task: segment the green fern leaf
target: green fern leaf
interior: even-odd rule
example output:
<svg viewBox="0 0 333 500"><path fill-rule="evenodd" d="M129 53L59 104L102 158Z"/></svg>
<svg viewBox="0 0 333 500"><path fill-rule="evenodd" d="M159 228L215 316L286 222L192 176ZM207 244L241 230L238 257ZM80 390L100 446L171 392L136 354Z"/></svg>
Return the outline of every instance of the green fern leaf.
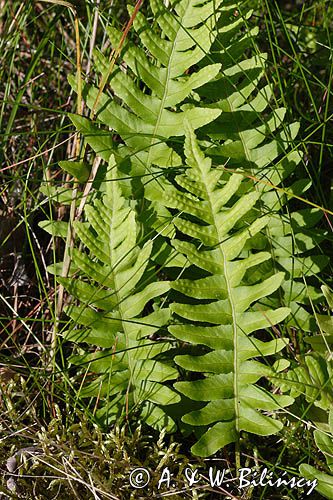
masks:
<svg viewBox="0 0 333 500"><path fill-rule="evenodd" d="M230 33L223 31L223 26L227 24L233 12L226 10L218 21L218 26L222 28L215 40L211 52L212 61L223 63L223 69L213 81L198 89L199 96L214 109L221 109L223 113L214 121L202 130L211 137L211 144L205 152L222 163L227 162L228 168L235 169L241 164L244 174L252 176L256 189L262 193L261 198L262 211L271 215L265 230L266 241L262 234L251 240L251 244L258 248L269 250L272 255L271 266L267 263L258 270L258 274L266 273L267 277L279 269L286 272L279 300L267 299L266 306L275 307L282 302L291 309L292 313L287 320L287 324L310 332L314 325L311 317L303 306L319 297L319 292L304 285L304 278L319 273L328 263L328 257L319 252L315 253L320 242L327 236L327 232L310 230L324 215L319 209L303 210L304 217L296 212L292 213L289 205L284 214L284 208L289 197L279 191L290 175L295 172L302 159L302 154L294 144L299 126L296 122L290 125L285 122L286 109L281 107L276 109L271 105L273 90L269 84L264 86L261 82L265 73L266 54L261 54L255 43L256 30L243 34L235 29ZM288 191L303 197L310 186L308 182L287 187ZM244 59L244 52L236 48L240 46L249 49L249 54L253 54L253 47L257 48L255 56ZM234 22L235 27L245 23L240 15ZM297 297L295 297L295 287L297 287Z"/></svg>
<svg viewBox="0 0 333 500"><path fill-rule="evenodd" d="M95 199L94 204L85 206L86 222L76 222L75 227L82 249L75 248L72 253L73 265L81 273L75 278L57 278L74 298L78 299L79 305L71 304L66 310L75 325L82 326L68 331L63 336L69 341L99 346L102 350L72 356L69 362L85 367L98 375L93 382L86 384L81 391L81 397L105 397L105 404L98 414L104 420L110 422L130 411L146 411L148 404L152 409L148 422L155 427L173 429L174 423L159 406L177 402L180 397L163 383L178 377L176 368L155 359L168 349L168 343L153 341L149 337L159 331L169 320L169 309L158 308L149 312L153 299L166 293L170 288L169 281L152 281L147 274L147 267L152 249L152 242L145 243L142 247L138 244L139 230L134 213L122 195L116 176L114 160L111 156L105 186L105 193L102 199Z"/></svg>
<svg viewBox="0 0 333 500"><path fill-rule="evenodd" d="M176 182L182 189L166 182L162 184L160 191L156 188L155 195L167 206L189 215L176 218L176 226L183 234L195 238L197 244L182 240L173 240L173 246L187 257L190 263L208 272L209 276L198 280L180 279L170 285L185 296L208 300L206 304L174 303L170 307L174 314L186 320L185 324L170 326L169 330L176 338L209 347L214 350L200 356L181 355L174 358L177 364L187 370L206 374L205 379L188 382L176 382L175 387L190 399L207 402L206 406L183 417L183 421L192 425L209 427L192 450L196 455L209 456L227 444L239 440L239 433L243 430L265 435L275 433L282 427L282 423L257 410L273 411L291 403L291 398L269 394L254 384L263 376L273 373L271 367L253 359L264 354L273 354L283 349L287 341L282 338L265 343L249 335L257 330L269 327L282 321L290 313L288 308L271 310L255 306L260 299L276 291L283 280L282 273L251 286L242 286L242 279L247 269L266 259L269 254L247 252L247 256L241 256L244 247L249 238L263 229L269 220L265 217L259 218L248 226L234 231L235 226L255 205L260 194L254 191L237 197L237 192L242 182L242 177L236 173L225 180L223 169L211 169L211 160L204 157L197 143L193 130L189 128L186 136L185 149L187 170L185 174L176 177Z"/></svg>
<svg viewBox="0 0 333 500"><path fill-rule="evenodd" d="M133 25L141 40L141 46L127 41L122 57L128 70L124 71L119 67L111 74L110 85L113 91L126 107L109 98L106 94L102 94L96 110L98 119L107 126L115 130L122 138L127 146L121 152L130 156L135 173L145 173L153 165L165 167L181 165L181 160L177 153L164 142L172 136L184 136L184 120L190 120L194 128L201 127L215 119L222 112L219 110L190 106L185 109L179 107L191 94L193 90L216 77L221 67L219 63L207 65L200 70L186 74L188 70L202 60L208 52L217 34L215 23L220 15L218 8L223 0L210 0L204 4L191 0L182 0L171 5L171 9L167 9L161 0L151 0L151 7L155 15L160 31L154 31L142 13L138 12ZM89 108L93 108L98 92L95 87L86 85L84 91L86 102ZM96 54L96 67L103 74L108 71L109 61L101 54ZM108 32L113 46L118 46L122 34L114 28L109 27ZM133 74L148 86L149 92L144 92L134 80ZM75 79L71 77L70 82L75 90Z"/></svg>

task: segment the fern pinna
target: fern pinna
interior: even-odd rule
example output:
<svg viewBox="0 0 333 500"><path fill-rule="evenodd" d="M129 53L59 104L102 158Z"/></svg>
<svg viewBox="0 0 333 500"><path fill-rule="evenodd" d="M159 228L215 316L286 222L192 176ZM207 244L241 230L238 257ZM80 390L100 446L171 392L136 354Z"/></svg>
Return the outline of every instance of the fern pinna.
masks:
<svg viewBox="0 0 333 500"><path fill-rule="evenodd" d="M102 421L110 423L135 411L149 424L156 428L172 429L174 424L161 407L179 401L179 396L164 383L179 376L176 369L155 358L168 349L168 343L164 341L157 342L149 338L168 322L170 313L168 308L154 304L154 299L166 293L170 287L168 281L156 281L148 268L152 245L151 240L140 246L139 229L134 212L122 195L113 158L111 157L105 183L105 192L102 199L96 198L93 205L87 205L84 211L88 222L76 222L75 227L81 248L74 248L72 254L73 269L76 273L75 277L58 278L72 296L78 299L79 305L71 304L66 312L79 328L72 329L64 335L66 340L96 346L98 350L82 353L71 357L69 362L84 367L86 371L99 374L93 381L84 385L80 392L81 397L97 397L104 402L97 415Z"/></svg>
<svg viewBox="0 0 333 500"><path fill-rule="evenodd" d="M175 318L182 318L182 322L169 327L170 332L179 340L204 346L202 355L179 355L174 359L181 368L206 375L203 379L177 382L174 387L192 400L206 402L205 406L184 416L183 421L194 426L204 426L207 430L192 448L193 453L203 456L209 456L227 444L239 440L239 433L243 430L263 435L275 433L282 427L282 423L259 411L271 412L290 404L293 399L288 396L273 395L254 384L263 376L272 373L272 367L252 358L271 355L283 349L288 341L282 337L265 342L249 335L256 331L267 328L282 321L290 312L288 308L268 309L259 305L258 301L276 291L283 280L283 273L278 273L249 287L241 283L246 270L253 268L270 257L270 253L243 251L245 245L251 237L263 229L268 221L267 217L259 217L248 225L244 222L243 227L232 230L254 206L260 194L251 188L247 194L238 197L238 190L244 186L243 176L237 173L231 175L222 168L212 168L211 160L204 156L198 145L193 130L189 128L185 139L186 172L175 177L176 185L161 181L161 188L156 188L155 195L168 207L180 211L174 222L182 238L171 241L176 250L186 256L190 264L201 270L202 279L179 279L171 283L172 288L189 298L190 303L174 303L170 306ZM193 238L193 243L187 240Z"/></svg>

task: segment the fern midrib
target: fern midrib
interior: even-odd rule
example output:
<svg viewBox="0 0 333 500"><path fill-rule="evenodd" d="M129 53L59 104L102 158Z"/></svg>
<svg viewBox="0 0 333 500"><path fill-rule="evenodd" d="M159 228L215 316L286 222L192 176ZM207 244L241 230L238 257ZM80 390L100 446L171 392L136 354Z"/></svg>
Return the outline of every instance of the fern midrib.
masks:
<svg viewBox="0 0 333 500"><path fill-rule="evenodd" d="M156 133L159 126L160 126L162 114L165 108L165 102L168 95L168 89L170 81L170 76L173 59L176 49L178 36L181 31L182 27L182 23L180 20L178 24L179 29L177 30L177 34L172 43L172 50L169 59L169 63L167 67L166 80L163 96L160 102L159 112L158 113L156 122L152 136L148 153L147 165L146 166L147 170L149 170L152 163L151 158L151 151L154 146L156 137ZM186 15L184 14L183 18Z"/></svg>
<svg viewBox="0 0 333 500"><path fill-rule="evenodd" d="M233 358L234 362L233 364L234 368L234 379L233 381L234 393L235 425L237 434L238 436L240 432L239 425L239 408L238 404L239 400L238 381L239 368L238 349L238 340L237 315L233 298L232 289L227 270L227 266L228 262L224 251L221 244L223 240L223 236L219 230L219 224L217 223L216 216L211 200L211 191L205 181L205 177L203 174L204 185L211 213L214 223L215 232L219 243L218 247L224 267L224 274L227 286L228 298L232 313L232 319L234 354Z"/></svg>
<svg viewBox="0 0 333 500"><path fill-rule="evenodd" d="M123 301L120 296L118 292L121 288L121 286L118 286L118 280L117 278L118 274L116 269L118 264L117 257L113 251L112 239L114 230L113 229L113 225L111 225L109 244L110 261L111 267L115 268L112 273L112 277L114 285L114 291L116 298L116 302L125 338L127 350L127 354L126 352L128 363L130 376L129 377L128 386L126 394L128 394L130 386L132 382L133 372L133 365L129 347L129 337L127 329L127 323L126 318L124 314L122 305ZM133 396L136 404L136 391L133 391ZM112 207L112 213L114 213L115 207Z"/></svg>

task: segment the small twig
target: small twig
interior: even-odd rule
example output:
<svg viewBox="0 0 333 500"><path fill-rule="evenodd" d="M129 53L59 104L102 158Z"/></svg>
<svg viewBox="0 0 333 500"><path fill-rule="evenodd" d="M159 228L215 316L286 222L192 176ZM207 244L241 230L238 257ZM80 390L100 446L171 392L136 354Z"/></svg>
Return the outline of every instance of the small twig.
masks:
<svg viewBox="0 0 333 500"><path fill-rule="evenodd" d="M114 67L115 63L119 56L125 41L136 17L143 2L143 0L138 0L134 8L134 10L124 30L120 41L117 47L112 50L110 57L110 64L108 69L102 77L99 87L98 93L91 111L91 118L95 117L97 107L99 102L100 98Z"/></svg>
<svg viewBox="0 0 333 500"><path fill-rule="evenodd" d="M82 197L76 216L76 220L80 219L84 207L88 196L90 191L91 191L92 185L98 170L99 166L101 162L101 157L95 157L90 175L89 179L86 184L83 193Z"/></svg>
<svg viewBox="0 0 333 500"><path fill-rule="evenodd" d="M76 131L75 133L56 145L42 152L30 157L20 161L7 166L1 169L0 168L0 173L17 166L36 159L37 158L49 153L50 152L66 143L67 142L71 141L71 139L75 138L78 134Z"/></svg>
<svg viewBox="0 0 333 500"><path fill-rule="evenodd" d="M75 235L72 223L74 220L75 216L77 193L77 183L75 182L73 187L72 198L70 209L70 215L68 227L62 272L62 277L67 277L69 272L71 260L70 255L70 250L74 244ZM74 22L75 26L76 48L77 78L78 97L77 98L77 111L79 115L82 115L83 106L82 105L82 88L81 65L80 36L79 31L79 23L77 15L75 11L75 17ZM56 308L56 316L59 320L62 311L63 305L64 290L62 285L59 286L58 298ZM55 352L56 352L57 332L58 325L56 321L51 345L50 359L52 359ZM79 157L81 144L78 134L75 137L75 143L76 156ZM63 2L64 5L67 2Z"/></svg>
<svg viewBox="0 0 333 500"><path fill-rule="evenodd" d="M88 60L86 70L86 80L88 77L90 72L92 60L93 52L95 44L97 31L99 16L99 8L100 0L96 0L94 17L92 31L90 39L90 43Z"/></svg>
<svg viewBox="0 0 333 500"><path fill-rule="evenodd" d="M12 338L13 342L16 342L16 332L15 334L17 324L18 310L18 286L16 282L14 285L14 301L13 308L15 312L15 314L13 318L12 327Z"/></svg>
<svg viewBox="0 0 333 500"><path fill-rule="evenodd" d="M99 91L90 114L90 118L93 119L96 112L97 105L110 75L114 67L116 61L119 56L124 43L134 21L144 0L138 0L136 4L133 12L124 30L120 41L118 47L112 50L110 57L110 65L106 73L102 77L99 87ZM101 161L101 157L96 157L93 165L89 179L84 189L83 196L76 215L76 221L80 218L88 196L97 173ZM87 68L87 77L90 69L92 54L95 41L98 18L98 8L99 0L98 0L95 13L92 38L90 46L89 58Z"/></svg>
<svg viewBox="0 0 333 500"><path fill-rule="evenodd" d="M228 168L224 168L225 172L234 173L241 175L246 178L253 180L255 182L263 184L291 197L296 199L306 204L323 211L323 213L333 215L333 211L308 200L302 197L295 194L287 189L278 186L266 180L249 174L245 172L241 172L241 171Z"/></svg>

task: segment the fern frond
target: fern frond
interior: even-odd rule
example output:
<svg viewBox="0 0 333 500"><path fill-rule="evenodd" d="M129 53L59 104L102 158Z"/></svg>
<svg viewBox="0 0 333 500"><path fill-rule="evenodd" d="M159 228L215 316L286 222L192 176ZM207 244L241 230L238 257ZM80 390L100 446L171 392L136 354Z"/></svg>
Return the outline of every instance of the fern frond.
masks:
<svg viewBox="0 0 333 500"><path fill-rule="evenodd" d="M180 355L175 358L176 363L187 370L206 374L204 379L188 382L176 382L175 387L192 400L208 402L204 407L183 417L184 422L197 426L204 426L208 429L192 449L193 453L203 456L209 456L227 444L239 440L239 433L243 430L263 435L275 433L282 427L281 423L258 410L273 411L291 403L292 399L270 394L254 384L262 377L273 372L271 367L252 358L273 354L283 349L287 341L282 338L264 342L251 336L256 330L267 328L280 322L290 313L288 308L272 310L258 305L261 298L268 296L278 289L283 279L282 272L252 286L242 285L242 279L246 271L269 258L269 254L263 252L242 254L244 247L250 238L261 231L268 222L268 217L260 217L249 225L245 222L242 228L235 229L257 202L260 193L253 191L241 196L237 193L243 184L242 176L237 173L226 179L222 168L212 169L210 159L204 156L199 147L193 130L188 128L185 143L186 173L175 177L178 187L166 182L154 193L167 207L177 209L182 215L175 218L175 226L185 237L172 241L173 246L188 259L191 264L205 271L209 275L198 280L181 279L171 283L171 287L189 298L204 299L205 303L176 303L169 306L176 316L184 319L185 323L169 327L170 332L179 340L205 346L211 350L202 356ZM194 238L195 243L187 241L189 237Z"/></svg>
<svg viewBox="0 0 333 500"><path fill-rule="evenodd" d="M201 127L215 119L221 112L220 110L201 107L192 104L183 109L180 107L191 95L194 89L215 78L221 67L220 63L204 65L205 67L188 74L189 69L196 65L208 53L217 34L215 21L220 17L219 7L223 0L210 0L204 4L195 0L183 0L171 3L170 8L166 8L162 0L150 0L156 23L152 26L139 11L134 22L134 27L141 41L139 45L128 40L122 55L122 63L126 69L118 65L110 76L110 86L117 99L111 98L104 92L97 107L97 117L104 124L118 133L127 145L122 150L122 154L131 156L132 165L136 173L145 173L153 165L164 167L181 165L180 156L164 142L171 137L184 135L184 124L186 119L190 120L194 128ZM88 108L93 108L98 92L97 88L86 85L84 93ZM103 75L108 71L109 61L100 53L96 53L96 66ZM122 34L114 28L109 27L108 32L113 46L117 47ZM146 85L146 91L141 89L136 79ZM71 83L75 89L75 81L71 78ZM77 118L73 117L74 124Z"/></svg>
<svg viewBox="0 0 333 500"><path fill-rule="evenodd" d="M289 197L278 191L297 170L303 155L294 143L299 127L298 123L287 124L285 118L287 109L272 105L274 94L271 85L263 84L267 55L259 51L254 40L258 30L254 29L245 32L219 33L212 47L211 54L214 61L223 63L223 69L213 81L198 89L198 95L213 108L222 110L221 115L201 131L211 137L211 144L205 152L220 163L227 163L229 169L233 170L241 166L245 175L250 175L254 180L256 190L261 192L261 213L270 213L270 218L264 232L266 233L266 244L262 234L253 240L252 244L256 247L270 252L272 256L271 266L266 263L259 271L269 276L277 269L285 272L285 279L279 295L279 301L268 300L266 304L275 307L281 303L291 308L292 312L287 321L288 325L311 331L311 317L303 306L320 297L318 290L305 286L304 279L320 272L328 264L328 258L318 250L319 244L328 234L317 228L313 232L312 227L319 222L323 215L321 210L315 209L292 212L290 205L286 206ZM311 184L307 179L295 183L287 188L290 193L303 197ZM230 12L222 15L217 24L223 27ZM245 47L251 55L246 60L239 47ZM246 24L246 16L240 16L234 24Z"/></svg>
<svg viewBox="0 0 333 500"><path fill-rule="evenodd" d="M93 345L103 349L74 356L69 360L75 364L85 366L89 371L99 374L92 383L85 385L80 393L82 397L92 397L109 398L98 414L102 419L109 422L126 415L134 409L147 416L146 421L154 427L171 429L174 424L160 407L178 401L179 395L162 383L177 378L177 370L155 358L168 350L168 343L153 341L150 337L168 322L170 314L168 308L152 307L152 300L166 293L171 288L168 281L153 281L147 272L152 246L151 240L140 247L139 240L139 230L134 212L121 193L113 157L111 157L105 184L105 193L102 199L96 199L93 205L87 205L84 211L88 222L76 222L75 227L81 248L76 247L72 253L73 266L80 274L74 278L58 278L72 296L79 300L79 305L70 305L66 311L75 325L82 325L79 329L72 329L63 336L69 341Z"/></svg>

